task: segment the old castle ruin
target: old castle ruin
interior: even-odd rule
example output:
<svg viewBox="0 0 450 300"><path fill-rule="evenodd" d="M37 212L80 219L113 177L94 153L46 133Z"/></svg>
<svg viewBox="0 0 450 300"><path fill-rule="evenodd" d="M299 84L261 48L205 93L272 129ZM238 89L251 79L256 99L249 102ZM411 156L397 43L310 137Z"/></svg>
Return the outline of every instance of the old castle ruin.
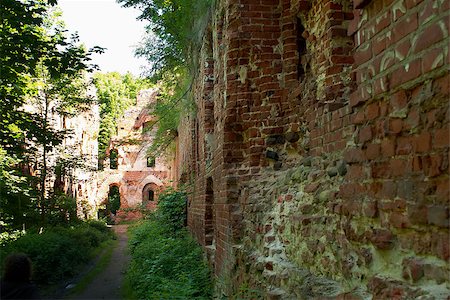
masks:
<svg viewBox="0 0 450 300"><path fill-rule="evenodd" d="M147 153L147 149L151 145L156 128L154 119L149 108L156 98L157 92L156 90L143 90L138 93L136 104L125 111L117 125L117 134L111 138L108 150L108 159L104 163L103 170L98 173L98 191L96 196L100 207L105 206L108 201L108 195L113 187L117 187L120 197L120 208L117 214L118 220L128 220L137 218L141 216L136 208L155 209L158 195L165 186L169 185L172 178L171 166L164 157Z"/></svg>
<svg viewBox="0 0 450 300"><path fill-rule="evenodd" d="M137 105L126 112L109 147L109 157L115 157L95 179L85 179L98 185L91 190L96 199L92 205L97 209L103 205L112 186L119 188L123 219L130 217L124 212L139 206L154 207L159 191L172 180L188 188L188 227L204 249L214 273L218 296L226 298L261 299L364 299L446 299L450 293L449 182L450 58L449 53L450 1L446 0L272 0L228 0L215 3L199 55L199 68L193 88L197 111L182 119L179 127L175 160L169 161L148 155L145 149L152 142L152 134L144 129L154 120L146 105L157 97L156 91L144 91L138 98Z"/></svg>
<svg viewBox="0 0 450 300"><path fill-rule="evenodd" d="M217 281L218 291L225 297L281 299L329 298L352 299L371 296L380 299L432 297L443 299L449 295L449 118L449 65L449 1L439 0L309 0L229 0L217 2L201 48L198 75L193 87L198 112L183 120L179 130L176 166L179 182L190 186L188 209L188 226L207 253Z"/></svg>

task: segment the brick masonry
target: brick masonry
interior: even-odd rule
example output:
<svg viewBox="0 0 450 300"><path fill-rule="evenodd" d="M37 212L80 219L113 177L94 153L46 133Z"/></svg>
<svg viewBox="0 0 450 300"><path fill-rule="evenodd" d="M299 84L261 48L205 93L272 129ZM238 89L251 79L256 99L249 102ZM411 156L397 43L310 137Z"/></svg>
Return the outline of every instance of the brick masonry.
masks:
<svg viewBox="0 0 450 300"><path fill-rule="evenodd" d="M112 186L117 186L120 194L120 208L114 217L116 223L132 220L142 217L141 209L145 208L151 210L155 210L159 194L169 185L173 175L171 166L163 156L148 154L146 150L151 144L155 133L157 129L155 125L151 127L154 121L150 108L157 95L157 89L149 90L141 90L137 96L136 104L127 109L118 121L116 134L112 136L107 151L107 158L103 163L103 170L98 173L96 195L97 202L95 207L97 211L101 209L105 210L108 202L108 194ZM111 166L110 154L115 150L117 154L117 166ZM148 163L153 157L154 165ZM153 199L149 199L149 193L153 194Z"/></svg>
<svg viewBox="0 0 450 300"><path fill-rule="evenodd" d="M450 296L449 267L450 250L449 243L449 83L449 1L391 0L318 1L278 0L218 0L199 57L199 70L194 83L194 97L198 108L196 113L183 119L179 130L176 171L180 182L191 188L188 207L188 224L193 234L204 247L217 279L217 293L229 297L278 299L327 298L412 298L427 296L441 299Z"/></svg>

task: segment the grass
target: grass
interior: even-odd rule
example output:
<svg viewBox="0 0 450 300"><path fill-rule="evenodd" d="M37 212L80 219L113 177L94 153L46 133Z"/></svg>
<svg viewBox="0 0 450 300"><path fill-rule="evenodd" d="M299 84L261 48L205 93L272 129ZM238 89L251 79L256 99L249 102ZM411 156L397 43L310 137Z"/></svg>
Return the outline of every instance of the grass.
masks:
<svg viewBox="0 0 450 300"><path fill-rule="evenodd" d="M129 245L131 260L125 279L124 299L212 299L212 284L210 278L210 272L203 258L203 253L201 248L185 229L180 229L174 232L172 228L165 223L154 220L148 220L131 229L131 236L129 240Z"/></svg>
<svg viewBox="0 0 450 300"><path fill-rule="evenodd" d="M133 288L130 281L125 279L123 284L121 293L123 298L123 299L132 300L136 300L139 298L135 297L135 293L133 292Z"/></svg>

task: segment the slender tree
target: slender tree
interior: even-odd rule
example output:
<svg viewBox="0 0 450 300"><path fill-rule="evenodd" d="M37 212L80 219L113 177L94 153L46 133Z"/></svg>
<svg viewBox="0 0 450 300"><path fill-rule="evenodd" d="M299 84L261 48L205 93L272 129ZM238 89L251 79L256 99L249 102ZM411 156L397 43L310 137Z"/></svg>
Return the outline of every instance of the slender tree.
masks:
<svg viewBox="0 0 450 300"><path fill-rule="evenodd" d="M14 169L17 174L27 175L28 184L31 188L31 195L35 195L42 219L45 223L46 204L49 195L47 182L51 168L48 164L48 157L69 133L64 130L57 130L52 123L52 115L69 116L76 114L80 109L87 108L93 98L87 96L85 74L96 69L90 63L92 53L103 52L98 46L88 50L81 46L76 35L69 37L53 8L55 1L35 0L14 1L10 0L1 0L0 11L0 147L4 152L4 157L10 160L16 157L22 158L14 166L10 163L5 168L10 172ZM12 205L24 196L24 191L13 194L3 190L13 188L3 184L0 197L8 197L0 202ZM22 211L11 217L17 220ZM31 169L36 172L27 172Z"/></svg>

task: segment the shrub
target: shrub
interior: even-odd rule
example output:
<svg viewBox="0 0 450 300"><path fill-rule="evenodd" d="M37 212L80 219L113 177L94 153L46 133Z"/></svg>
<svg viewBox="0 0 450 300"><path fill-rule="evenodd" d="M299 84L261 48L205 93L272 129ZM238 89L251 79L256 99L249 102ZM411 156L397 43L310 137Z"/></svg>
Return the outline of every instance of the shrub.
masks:
<svg viewBox="0 0 450 300"><path fill-rule="evenodd" d="M157 212L149 217L149 219L135 226L130 229L129 249L132 259L126 276L127 284L132 287L132 295L139 299L210 299L212 294L212 287L209 269L203 257L202 249L184 228L186 214L185 209L185 193L170 191L160 195Z"/></svg>
<svg viewBox="0 0 450 300"><path fill-rule="evenodd" d="M187 215L186 206L187 201L186 196L184 192L177 191L170 189L159 196L157 207L158 207L156 215L160 222L165 225L169 229L176 231L185 227Z"/></svg>
<svg viewBox="0 0 450 300"><path fill-rule="evenodd" d="M139 299L209 299L211 296L211 287L210 274L206 262L204 262L202 250L196 242L185 230L181 230L174 235L170 235L166 227L157 220L149 220L144 223L136 227L132 231L130 241L130 251L132 258L129 269L127 273L127 278L129 285L133 287L133 293Z"/></svg>
<svg viewBox="0 0 450 300"><path fill-rule="evenodd" d="M55 227L46 229L42 234L36 233L28 233L16 240L4 246L1 251L1 257L5 258L9 253L20 252L27 254L33 262L33 279L37 282L43 284L58 282L66 277L75 275L78 267L92 258L93 250L112 236L107 230L106 226L102 227L98 224L92 226L88 223L83 223L75 227Z"/></svg>

